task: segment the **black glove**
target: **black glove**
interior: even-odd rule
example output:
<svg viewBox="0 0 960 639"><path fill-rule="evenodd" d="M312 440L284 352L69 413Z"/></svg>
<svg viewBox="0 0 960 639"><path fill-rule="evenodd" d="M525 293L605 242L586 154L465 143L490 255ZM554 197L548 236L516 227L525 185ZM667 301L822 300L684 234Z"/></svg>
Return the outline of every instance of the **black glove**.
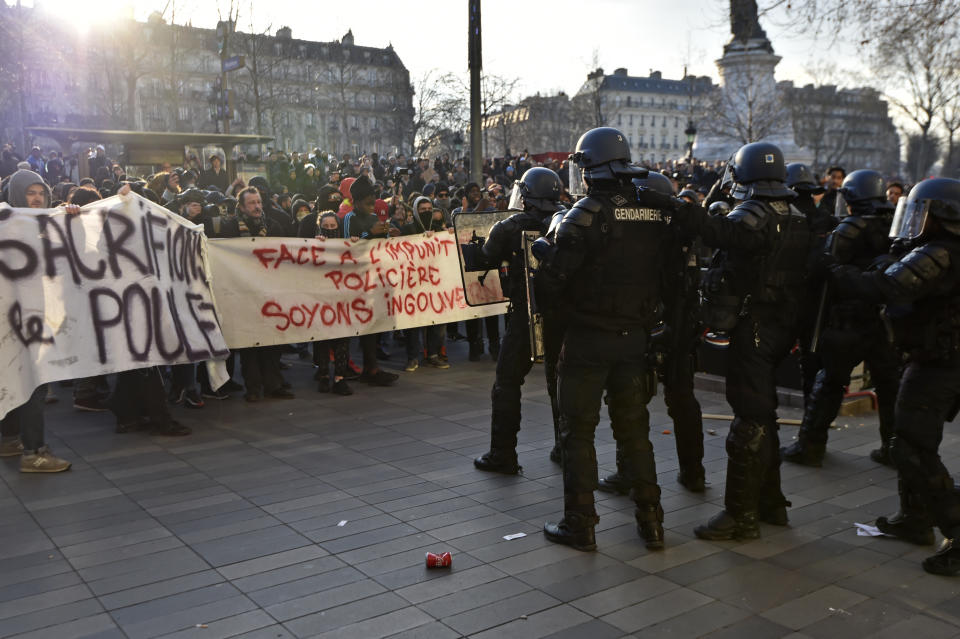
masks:
<svg viewBox="0 0 960 639"><path fill-rule="evenodd" d="M672 215L678 207L678 200L673 197L648 188L640 186L636 188L637 203L643 206L660 210L663 215L668 216Z"/></svg>

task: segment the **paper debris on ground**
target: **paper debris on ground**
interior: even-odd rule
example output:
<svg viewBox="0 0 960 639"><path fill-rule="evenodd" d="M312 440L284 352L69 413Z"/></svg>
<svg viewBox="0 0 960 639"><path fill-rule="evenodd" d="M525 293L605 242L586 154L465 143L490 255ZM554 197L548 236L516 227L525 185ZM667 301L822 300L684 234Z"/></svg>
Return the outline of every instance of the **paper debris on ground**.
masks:
<svg viewBox="0 0 960 639"><path fill-rule="evenodd" d="M346 525L348 522L348 520L341 520L337 525L338 527L342 527Z"/></svg>
<svg viewBox="0 0 960 639"><path fill-rule="evenodd" d="M511 540L521 538L526 536L526 533L519 532L521 533L518 533L510 534L503 536L504 541L505 540Z"/></svg>
<svg viewBox="0 0 960 639"><path fill-rule="evenodd" d="M878 528L872 525L859 523L854 523L857 530L857 536L866 537L890 537L885 533L881 532Z"/></svg>

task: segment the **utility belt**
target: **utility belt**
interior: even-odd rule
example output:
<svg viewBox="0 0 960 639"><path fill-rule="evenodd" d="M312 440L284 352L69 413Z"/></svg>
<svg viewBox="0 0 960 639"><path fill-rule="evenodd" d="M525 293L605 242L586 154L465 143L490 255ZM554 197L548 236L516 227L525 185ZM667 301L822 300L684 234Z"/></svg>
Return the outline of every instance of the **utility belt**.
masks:
<svg viewBox="0 0 960 639"><path fill-rule="evenodd" d="M899 348L910 355L910 359L920 361L955 360L960 354L960 325L956 325L957 318L942 317L943 322L920 321L909 316L891 320L896 343Z"/></svg>

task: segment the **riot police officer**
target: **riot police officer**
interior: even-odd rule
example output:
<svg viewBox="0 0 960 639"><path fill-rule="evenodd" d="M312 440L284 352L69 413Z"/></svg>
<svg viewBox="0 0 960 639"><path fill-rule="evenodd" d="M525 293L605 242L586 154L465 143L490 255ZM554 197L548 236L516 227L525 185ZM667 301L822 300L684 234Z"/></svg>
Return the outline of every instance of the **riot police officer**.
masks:
<svg viewBox="0 0 960 639"><path fill-rule="evenodd" d="M676 221L692 235L699 235L706 245L722 249L728 271L741 302L732 311L725 393L735 415L726 442L728 457L724 510L694 531L698 537L712 540L757 538L760 534L758 520L786 526L788 502L781 491L776 417L777 401L775 370L789 354L798 336L798 312L807 302L806 271L816 239L805 216L788 204L797 195L785 186L786 173L782 151L774 144L759 142L741 146L728 167L734 183L730 193L740 202L727 217L711 217L699 206L679 205Z"/></svg>
<svg viewBox="0 0 960 639"><path fill-rule="evenodd" d="M853 264L832 267L831 274L840 296L855 295L874 303L886 303L900 347L909 355L895 402L894 434L889 452L897 468L902 496L910 496L906 504L901 498L901 511L890 517L880 517L875 524L881 531L922 545L934 542L930 525L937 524L946 539L940 551L922 562L926 572L951 576L960 575L960 493L938 455L945 420L954 419L960 406L960 180L937 178L918 183L898 206L890 234L909 243L912 250L886 268L863 272Z"/></svg>
<svg viewBox="0 0 960 639"><path fill-rule="evenodd" d="M558 210L563 187L559 176L550 169L539 167L527 170L515 185L510 209L522 207L521 211L494 225L482 247L483 256L494 269L506 264L506 269L500 268L502 290L511 301L502 345L497 358L496 377L492 390L491 445L490 450L474 460L474 465L481 470L515 475L520 469L516 452L517 438L521 421L521 387L532 366L527 297L527 285L522 244L523 231L534 231L543 236L552 217Z"/></svg>
<svg viewBox="0 0 960 639"><path fill-rule="evenodd" d="M653 390L645 383L647 335L653 324L660 293L660 269L664 261L669 230L660 211L644 205L630 179L646 176L647 171L630 165L630 152L626 137L616 129L603 127L587 131L579 140L573 157L587 185L587 195L566 213L556 232L556 252L537 276L552 280L566 325L559 365L560 430L564 487L564 517L557 523L544 524L546 539L582 550L595 550L594 526L598 522L593 492L597 485L597 461L593 443L602 395L605 388L614 434L622 459L622 469L631 487L639 533L650 549L663 547L662 509L649 430L648 402Z"/></svg>
<svg viewBox="0 0 960 639"><path fill-rule="evenodd" d="M808 223L818 236L825 241L826 236L836 226L837 220L832 211L819 208L813 198L826 190L817 182L813 173L808 166L802 163L791 163L786 165L786 186L796 192L797 196L791 204L807 217ZM810 347L818 320L817 314L819 305L811 305L802 312L800 338L800 361L802 388L804 399L804 409L808 407L816 376L822 365L821 356ZM808 283L815 297L815 293L823 290L824 280L820 278L811 278Z"/></svg>
<svg viewBox="0 0 960 639"><path fill-rule="evenodd" d="M661 335L651 338L650 353L664 389L664 399L673 422L679 466L677 481L692 492L702 492L705 488L705 472L702 465L703 453L702 410L694 394L694 377L696 369L696 351L700 335L699 300L700 270L698 259L699 245L673 232L670 241L677 243L671 254L674 261L663 268L663 310L665 329ZM603 491L627 494L630 488L621 471L620 452L618 448L616 472L598 481L598 488ZM647 178L634 178L633 183L638 187L650 189L669 196L673 194L671 181L661 173L650 172Z"/></svg>
<svg viewBox="0 0 960 639"><path fill-rule="evenodd" d="M816 467L822 466L830 423L837 415L853 368L862 360L868 365L877 393L881 440L881 448L870 455L876 462L889 464L889 442L893 431L894 403L899 383L900 359L887 334L878 306L862 300L835 296L829 299L827 316L818 347L823 366L816 376L796 442L780 451L783 460ZM886 183L878 171L858 170L848 174L838 192L837 204L843 216L839 224L827 239L826 248L840 264L851 264L863 271L886 267L891 259L888 255L891 243L889 232L894 209L886 197Z"/></svg>

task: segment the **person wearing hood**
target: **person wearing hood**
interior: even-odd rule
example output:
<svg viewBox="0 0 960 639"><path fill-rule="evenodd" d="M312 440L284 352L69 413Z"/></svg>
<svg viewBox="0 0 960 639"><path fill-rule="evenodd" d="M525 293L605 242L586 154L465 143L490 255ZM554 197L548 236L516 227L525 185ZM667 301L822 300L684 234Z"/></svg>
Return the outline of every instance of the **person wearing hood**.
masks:
<svg viewBox="0 0 960 639"><path fill-rule="evenodd" d="M419 367L422 350L421 341L421 333L426 333L426 357L422 364L439 369L447 369L451 366L441 354L445 335L445 324L435 324L424 327L418 327L405 330L407 359L406 372L415 372ZM414 210L413 221L403 226L403 235L416 235L423 234L432 235L437 232L446 230L446 225L441 210L433 208L430 198L425 196L420 196L414 200Z"/></svg>
<svg viewBox="0 0 960 639"><path fill-rule="evenodd" d="M297 181L298 191L308 200L312 200L316 198L318 193L318 173L315 164L308 163L303 165L302 169Z"/></svg>
<svg viewBox="0 0 960 639"><path fill-rule="evenodd" d="M318 369L314 378L318 380L318 392L331 392L338 395L345 396L354 394L345 378L350 374L349 361L349 337L313 342L313 362ZM319 222L315 227L315 238L319 240L336 239L343 239L342 223L333 210L326 210L321 213ZM334 372L333 385L330 384L329 371L329 352L333 353Z"/></svg>
<svg viewBox="0 0 960 639"><path fill-rule="evenodd" d="M71 466L70 462L55 456L45 442L44 433L45 428L43 412L44 401L47 394L47 386L43 384L36 388L26 402L8 413L0 422L0 457L21 456L20 471L49 473L67 471ZM46 209L50 207L51 197L50 189L38 173L27 170L19 170L10 177L7 189L7 201L14 208Z"/></svg>
<svg viewBox="0 0 960 639"><path fill-rule="evenodd" d="M279 228L278 236L289 237L296 237L296 229L292 217L272 201L270 195L270 188L266 179L262 176L255 176L249 180L249 186L254 187L259 193L262 205L263 212L265 216L276 224ZM273 231L269 234L274 235Z"/></svg>
<svg viewBox="0 0 960 639"><path fill-rule="evenodd" d="M337 211L343 199L342 195L335 185L327 185L322 187L319 191L316 199L314 212L307 214L299 221L298 230L298 237L305 238L313 238L317 236L318 220L318 213L328 211Z"/></svg>

